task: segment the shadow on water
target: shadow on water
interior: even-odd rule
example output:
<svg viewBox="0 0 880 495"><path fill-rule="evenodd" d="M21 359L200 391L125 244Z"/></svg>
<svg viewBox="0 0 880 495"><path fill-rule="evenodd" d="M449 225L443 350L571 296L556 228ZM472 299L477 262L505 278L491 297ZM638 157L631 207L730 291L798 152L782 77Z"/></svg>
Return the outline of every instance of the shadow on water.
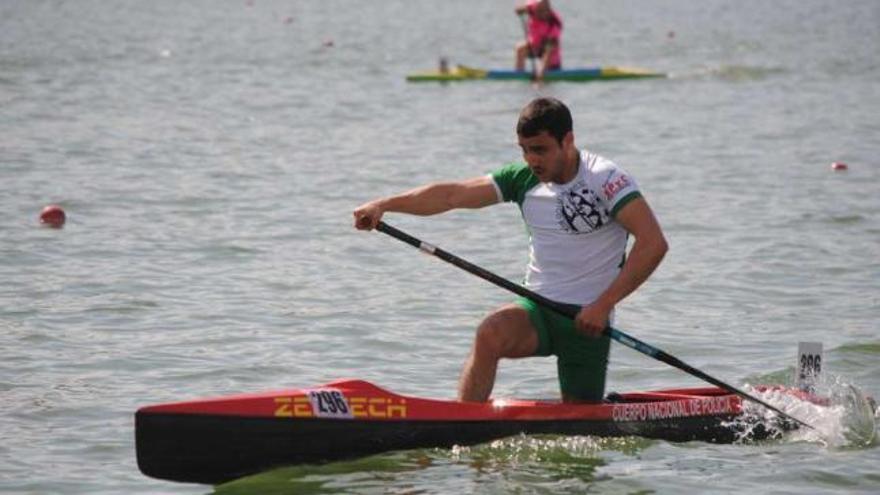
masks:
<svg viewBox="0 0 880 495"><path fill-rule="evenodd" d="M315 494L349 492L366 493L427 493L435 491L440 481L449 489L450 478L457 479L456 491L506 491L506 487L529 488L525 491L555 493L565 492L580 493L601 480L596 470L607 464L602 452L635 456L653 442L637 438L603 438L542 435L531 436L520 435L476 446L447 449L425 449L379 455L346 462L281 468L240 479L215 487L214 495L263 494Z"/></svg>

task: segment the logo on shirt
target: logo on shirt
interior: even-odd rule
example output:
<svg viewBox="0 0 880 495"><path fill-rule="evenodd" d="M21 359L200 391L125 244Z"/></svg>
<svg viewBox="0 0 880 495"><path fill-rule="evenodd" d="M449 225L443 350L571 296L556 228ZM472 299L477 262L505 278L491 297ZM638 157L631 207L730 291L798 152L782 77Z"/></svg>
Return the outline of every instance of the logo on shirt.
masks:
<svg viewBox="0 0 880 495"><path fill-rule="evenodd" d="M593 232L606 224L610 213L602 205L598 195L583 182L579 181L574 186L558 195L557 216L561 227L567 232L576 234Z"/></svg>
<svg viewBox="0 0 880 495"><path fill-rule="evenodd" d="M603 192L606 200L611 201L618 192L630 185L630 179L625 175L621 175L617 177L609 180L603 187Z"/></svg>

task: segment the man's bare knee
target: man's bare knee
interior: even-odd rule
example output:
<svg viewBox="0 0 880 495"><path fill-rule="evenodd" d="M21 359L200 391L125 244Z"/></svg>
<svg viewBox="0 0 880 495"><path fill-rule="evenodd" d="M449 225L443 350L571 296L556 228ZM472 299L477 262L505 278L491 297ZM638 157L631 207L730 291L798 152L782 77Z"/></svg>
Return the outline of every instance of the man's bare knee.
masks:
<svg viewBox="0 0 880 495"><path fill-rule="evenodd" d="M493 314L486 318L477 329L475 341L475 351L482 355L488 355L489 357L498 358L502 357L505 346L505 335L503 322Z"/></svg>
<svg viewBox="0 0 880 495"><path fill-rule="evenodd" d="M506 306L487 316L478 328L474 347L480 355L497 359L504 357L521 357L532 353L537 344L537 338L529 320L526 312L517 306Z"/></svg>

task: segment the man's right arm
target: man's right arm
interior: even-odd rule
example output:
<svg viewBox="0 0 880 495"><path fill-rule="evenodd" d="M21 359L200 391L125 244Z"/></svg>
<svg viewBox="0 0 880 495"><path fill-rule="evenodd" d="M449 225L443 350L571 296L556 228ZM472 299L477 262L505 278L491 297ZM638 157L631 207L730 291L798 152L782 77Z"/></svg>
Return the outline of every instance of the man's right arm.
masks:
<svg viewBox="0 0 880 495"><path fill-rule="evenodd" d="M426 185L397 195L374 200L357 207L353 212L355 228L362 230L370 230L376 227L385 212L397 212L423 216L433 215L460 208L481 208L498 202L495 184L490 176L482 176L456 182L439 182Z"/></svg>

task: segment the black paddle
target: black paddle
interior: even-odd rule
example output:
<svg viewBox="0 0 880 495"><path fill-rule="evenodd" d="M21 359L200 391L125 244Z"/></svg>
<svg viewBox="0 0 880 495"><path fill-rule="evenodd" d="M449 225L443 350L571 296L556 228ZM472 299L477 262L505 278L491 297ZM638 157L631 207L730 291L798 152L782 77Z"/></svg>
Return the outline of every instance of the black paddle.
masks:
<svg viewBox="0 0 880 495"><path fill-rule="evenodd" d="M529 53L527 57L530 61L531 73L531 77L532 81L537 81L537 70L535 57L536 57L535 53L529 40L527 22L526 20L527 16L526 12L519 15L525 38L526 45Z"/></svg>
<svg viewBox="0 0 880 495"><path fill-rule="evenodd" d="M381 221L376 226L377 230L413 246L426 253L432 255L505 289L534 301L564 316L574 319L580 310L579 306L560 303L542 296L452 254L412 236ZM812 429L812 426L761 400L715 378L652 346L621 331L609 326L603 331L606 335L617 342L688 373L750 401L757 403L796 423Z"/></svg>

